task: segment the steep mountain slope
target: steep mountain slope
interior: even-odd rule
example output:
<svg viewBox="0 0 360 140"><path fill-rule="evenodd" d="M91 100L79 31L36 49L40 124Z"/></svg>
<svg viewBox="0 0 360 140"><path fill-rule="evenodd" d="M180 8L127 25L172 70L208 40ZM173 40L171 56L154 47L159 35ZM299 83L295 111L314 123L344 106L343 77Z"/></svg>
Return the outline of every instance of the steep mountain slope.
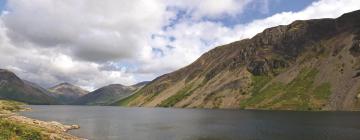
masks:
<svg viewBox="0 0 360 140"><path fill-rule="evenodd" d="M165 107L206 108L230 108L263 109L304 110L356 110L360 108L360 40L360 10L345 14L337 19L318 19L294 22L289 25L283 25L267 29L250 39L246 39L218 47L206 53L190 65L171 73L158 77L133 95L117 102L116 105L129 106Z"/></svg>
<svg viewBox="0 0 360 140"><path fill-rule="evenodd" d="M13 73L7 70L1 69L0 70L0 98L3 99L8 99L12 100L19 101L31 104L57 104L57 101L52 97L48 95L44 89L40 88L40 86L36 85L36 84L25 81L22 80Z"/></svg>
<svg viewBox="0 0 360 140"><path fill-rule="evenodd" d="M60 84L55 86L48 89L52 94L55 97L62 103L65 104L70 104L72 103L79 98L90 92L88 91L87 91L77 86L75 86L69 83L62 83Z"/></svg>
<svg viewBox="0 0 360 140"><path fill-rule="evenodd" d="M114 84L103 87L96 90L78 99L75 103L75 104L82 105L108 105L118 100L120 100L131 95L135 91L139 89L144 86L147 82L143 82L130 86L126 86L119 84Z"/></svg>

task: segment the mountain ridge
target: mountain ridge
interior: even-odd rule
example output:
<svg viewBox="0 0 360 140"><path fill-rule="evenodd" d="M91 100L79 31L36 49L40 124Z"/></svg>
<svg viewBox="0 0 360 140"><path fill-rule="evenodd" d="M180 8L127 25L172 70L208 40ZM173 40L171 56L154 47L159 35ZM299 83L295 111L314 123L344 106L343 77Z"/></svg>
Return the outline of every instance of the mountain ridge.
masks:
<svg viewBox="0 0 360 140"><path fill-rule="evenodd" d="M133 92L141 88L148 83L145 81L143 82L141 82L134 85L129 86L125 86L121 84L111 84L107 86L102 87L92 92L91 92L75 101L74 104L81 105L109 105L118 100L120 100L133 94Z"/></svg>
<svg viewBox="0 0 360 140"><path fill-rule="evenodd" d="M359 44L360 28L360 11L354 11L343 15L335 19L325 18L327 19L298 20L288 25L282 25L266 29L252 38L234 42L229 44L217 47L204 54L192 64L173 72L158 77L132 96L117 102L114 104L125 106L168 107L203 108L233 108L256 109L303 110L353 110L359 108L358 101L356 97L358 88L360 84L355 76L359 75L356 69L360 50ZM333 79L325 75L331 75L341 80Z"/></svg>
<svg viewBox="0 0 360 140"><path fill-rule="evenodd" d="M53 97L49 96L47 92L42 88L34 83L29 82L21 79L15 74L12 72L8 70L2 69L0 69L0 98L19 101L31 104L56 104L58 103Z"/></svg>
<svg viewBox="0 0 360 140"><path fill-rule="evenodd" d="M61 103L66 104L70 104L77 100L79 98L89 93L89 91L87 91L79 87L69 83L65 82L63 83L61 83L50 88L48 90L52 95L53 96L57 98Z"/></svg>

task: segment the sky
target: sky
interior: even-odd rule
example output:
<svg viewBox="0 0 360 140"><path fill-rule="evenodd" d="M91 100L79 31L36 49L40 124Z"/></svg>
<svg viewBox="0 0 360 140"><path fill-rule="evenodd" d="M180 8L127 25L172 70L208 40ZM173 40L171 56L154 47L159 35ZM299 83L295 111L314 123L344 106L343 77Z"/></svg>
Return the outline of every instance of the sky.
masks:
<svg viewBox="0 0 360 140"><path fill-rule="evenodd" d="M336 18L344 13L360 9L360 0L354 0L130 0L8 0L0 0L0 68L8 69L16 73L20 78L37 83L47 88L63 82L68 82L82 87L91 90L110 84L132 85L138 82L151 80L159 76L189 65L204 53L217 46L246 38L250 38L267 28L279 25L285 25L297 20L302 20L320 18Z"/></svg>

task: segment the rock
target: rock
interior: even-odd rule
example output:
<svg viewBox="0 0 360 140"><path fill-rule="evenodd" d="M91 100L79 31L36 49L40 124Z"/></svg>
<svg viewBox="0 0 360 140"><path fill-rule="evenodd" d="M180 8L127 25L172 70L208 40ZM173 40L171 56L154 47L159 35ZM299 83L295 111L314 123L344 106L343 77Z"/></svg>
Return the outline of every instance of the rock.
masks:
<svg viewBox="0 0 360 140"><path fill-rule="evenodd" d="M249 72L250 72L254 75L261 75L266 74L268 73L270 69L266 61L264 60L258 60L254 61L250 62L250 63L247 68Z"/></svg>
<svg viewBox="0 0 360 140"><path fill-rule="evenodd" d="M79 129L81 127L78 125L71 125L71 129Z"/></svg>
<svg viewBox="0 0 360 140"><path fill-rule="evenodd" d="M352 46L351 47L349 51L350 51L351 55L354 55L352 56L356 57L360 56L360 39L356 39L359 37L357 36L355 37L354 37Z"/></svg>

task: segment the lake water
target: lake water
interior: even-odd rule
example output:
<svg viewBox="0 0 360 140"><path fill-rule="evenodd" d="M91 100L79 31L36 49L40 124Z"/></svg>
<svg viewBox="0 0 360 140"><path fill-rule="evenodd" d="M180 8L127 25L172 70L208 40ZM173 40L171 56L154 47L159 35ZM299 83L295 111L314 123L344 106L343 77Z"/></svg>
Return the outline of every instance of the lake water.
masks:
<svg viewBox="0 0 360 140"><path fill-rule="evenodd" d="M37 119L50 121L52 120L67 124L79 124L82 128L70 131L71 134L92 140L290 140L360 140L360 112L300 112L278 111L255 111L233 110L186 109L146 108L133 108L93 106L30 106L33 110L29 112L21 112L22 115Z"/></svg>

